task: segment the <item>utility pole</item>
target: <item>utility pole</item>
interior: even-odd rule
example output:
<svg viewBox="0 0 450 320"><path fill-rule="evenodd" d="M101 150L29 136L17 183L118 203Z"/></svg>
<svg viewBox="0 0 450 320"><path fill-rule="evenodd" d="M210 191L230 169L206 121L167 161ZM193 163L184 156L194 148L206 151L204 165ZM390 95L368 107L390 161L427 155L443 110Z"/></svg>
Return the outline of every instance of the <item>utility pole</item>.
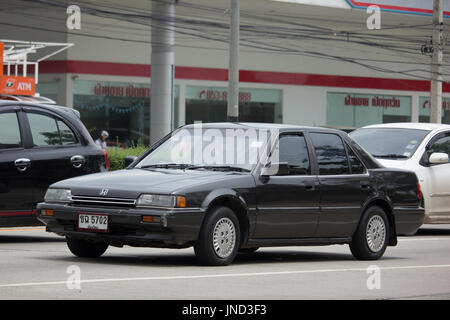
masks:
<svg viewBox="0 0 450 320"><path fill-rule="evenodd" d="M227 120L232 122L234 121L238 121L239 111L239 40L240 18L240 0L230 0L231 9L230 10L230 36L229 69L229 78L227 112Z"/></svg>
<svg viewBox="0 0 450 320"><path fill-rule="evenodd" d="M151 43L151 87L150 128L150 144L154 143L170 132L173 128L173 112L174 90L173 80L174 78L174 52L175 30L175 0L160 0L152 2Z"/></svg>
<svg viewBox="0 0 450 320"><path fill-rule="evenodd" d="M442 76L441 69L443 58L443 0L434 0L433 23L433 51L431 73L431 94L430 117L430 123L441 123L442 119Z"/></svg>

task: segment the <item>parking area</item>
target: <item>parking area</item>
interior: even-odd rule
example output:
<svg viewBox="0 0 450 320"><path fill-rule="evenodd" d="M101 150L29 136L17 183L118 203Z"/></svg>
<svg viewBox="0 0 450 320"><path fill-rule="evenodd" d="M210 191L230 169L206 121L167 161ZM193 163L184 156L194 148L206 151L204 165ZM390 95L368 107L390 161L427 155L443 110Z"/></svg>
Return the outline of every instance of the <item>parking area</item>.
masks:
<svg viewBox="0 0 450 320"><path fill-rule="evenodd" d="M388 248L383 258L377 261L358 261L353 258L347 245L307 247L287 247L263 248L252 254L239 254L232 265L224 267L206 267L198 266L192 249L111 248L101 257L96 259L83 259L74 257L68 250L63 238L47 233L42 227L24 228L0 228L0 258L1 263L0 284L0 299L200 299L405 299L450 299L450 225L424 225L415 236L400 237L398 246Z"/></svg>

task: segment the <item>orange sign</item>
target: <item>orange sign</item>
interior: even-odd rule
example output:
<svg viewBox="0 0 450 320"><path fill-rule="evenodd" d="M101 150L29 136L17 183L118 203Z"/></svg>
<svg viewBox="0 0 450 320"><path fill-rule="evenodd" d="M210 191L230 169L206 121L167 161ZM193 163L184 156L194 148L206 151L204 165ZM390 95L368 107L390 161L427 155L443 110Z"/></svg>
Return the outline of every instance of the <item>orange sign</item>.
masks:
<svg viewBox="0 0 450 320"><path fill-rule="evenodd" d="M35 92L35 78L26 77L8 76L0 77L0 94L19 95L34 96Z"/></svg>
<svg viewBox="0 0 450 320"><path fill-rule="evenodd" d="M3 61L4 43L0 43L0 94L19 95L34 96L35 92L35 79L31 77L7 76L3 76L3 67L4 59Z"/></svg>
<svg viewBox="0 0 450 320"><path fill-rule="evenodd" d="M3 74L3 57L4 47L4 43L0 42L0 78Z"/></svg>

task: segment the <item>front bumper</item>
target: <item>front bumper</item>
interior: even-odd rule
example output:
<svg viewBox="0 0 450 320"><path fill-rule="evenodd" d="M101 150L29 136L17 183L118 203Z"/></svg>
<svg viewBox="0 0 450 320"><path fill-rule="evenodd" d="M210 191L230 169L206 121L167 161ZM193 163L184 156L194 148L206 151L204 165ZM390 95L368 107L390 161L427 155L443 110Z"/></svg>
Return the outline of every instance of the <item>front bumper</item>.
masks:
<svg viewBox="0 0 450 320"><path fill-rule="evenodd" d="M46 231L55 233L60 235L89 240L106 242L112 245L121 246L125 245L136 246L163 247L183 247L191 245L197 238L201 227L205 211L201 208L166 209L118 208L96 207L76 206L63 204L45 203L46 202L37 204L37 218L46 225ZM91 213L104 214L109 216L109 231L105 233L103 232L97 232L81 231L77 230L78 216L79 213ZM148 223L142 222L142 215L150 215L159 217L160 222L154 223ZM45 209L53 210L53 216L49 216L42 214Z"/></svg>
<svg viewBox="0 0 450 320"><path fill-rule="evenodd" d="M425 215L425 211L423 207L415 208L395 207L394 212L396 231L397 235L413 234L417 231L424 222Z"/></svg>

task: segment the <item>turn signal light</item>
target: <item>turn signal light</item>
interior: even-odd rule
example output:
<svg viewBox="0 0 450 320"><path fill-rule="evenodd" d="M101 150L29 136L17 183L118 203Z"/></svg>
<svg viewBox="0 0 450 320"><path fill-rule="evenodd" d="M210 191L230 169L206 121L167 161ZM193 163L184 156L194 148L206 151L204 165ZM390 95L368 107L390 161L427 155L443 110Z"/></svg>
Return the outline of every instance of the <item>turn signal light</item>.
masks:
<svg viewBox="0 0 450 320"><path fill-rule="evenodd" d="M177 196L177 200L176 205L177 208L186 208L186 198L183 196Z"/></svg>
<svg viewBox="0 0 450 320"><path fill-rule="evenodd" d="M147 216L142 216L142 222L149 223L159 223L161 220L162 219L158 216L151 216L145 215Z"/></svg>
<svg viewBox="0 0 450 320"><path fill-rule="evenodd" d="M154 217L152 216L143 216L142 219L143 222L151 223L154 222Z"/></svg>
<svg viewBox="0 0 450 320"><path fill-rule="evenodd" d="M49 209L45 209L41 211L43 215L48 216L54 216L54 210Z"/></svg>

